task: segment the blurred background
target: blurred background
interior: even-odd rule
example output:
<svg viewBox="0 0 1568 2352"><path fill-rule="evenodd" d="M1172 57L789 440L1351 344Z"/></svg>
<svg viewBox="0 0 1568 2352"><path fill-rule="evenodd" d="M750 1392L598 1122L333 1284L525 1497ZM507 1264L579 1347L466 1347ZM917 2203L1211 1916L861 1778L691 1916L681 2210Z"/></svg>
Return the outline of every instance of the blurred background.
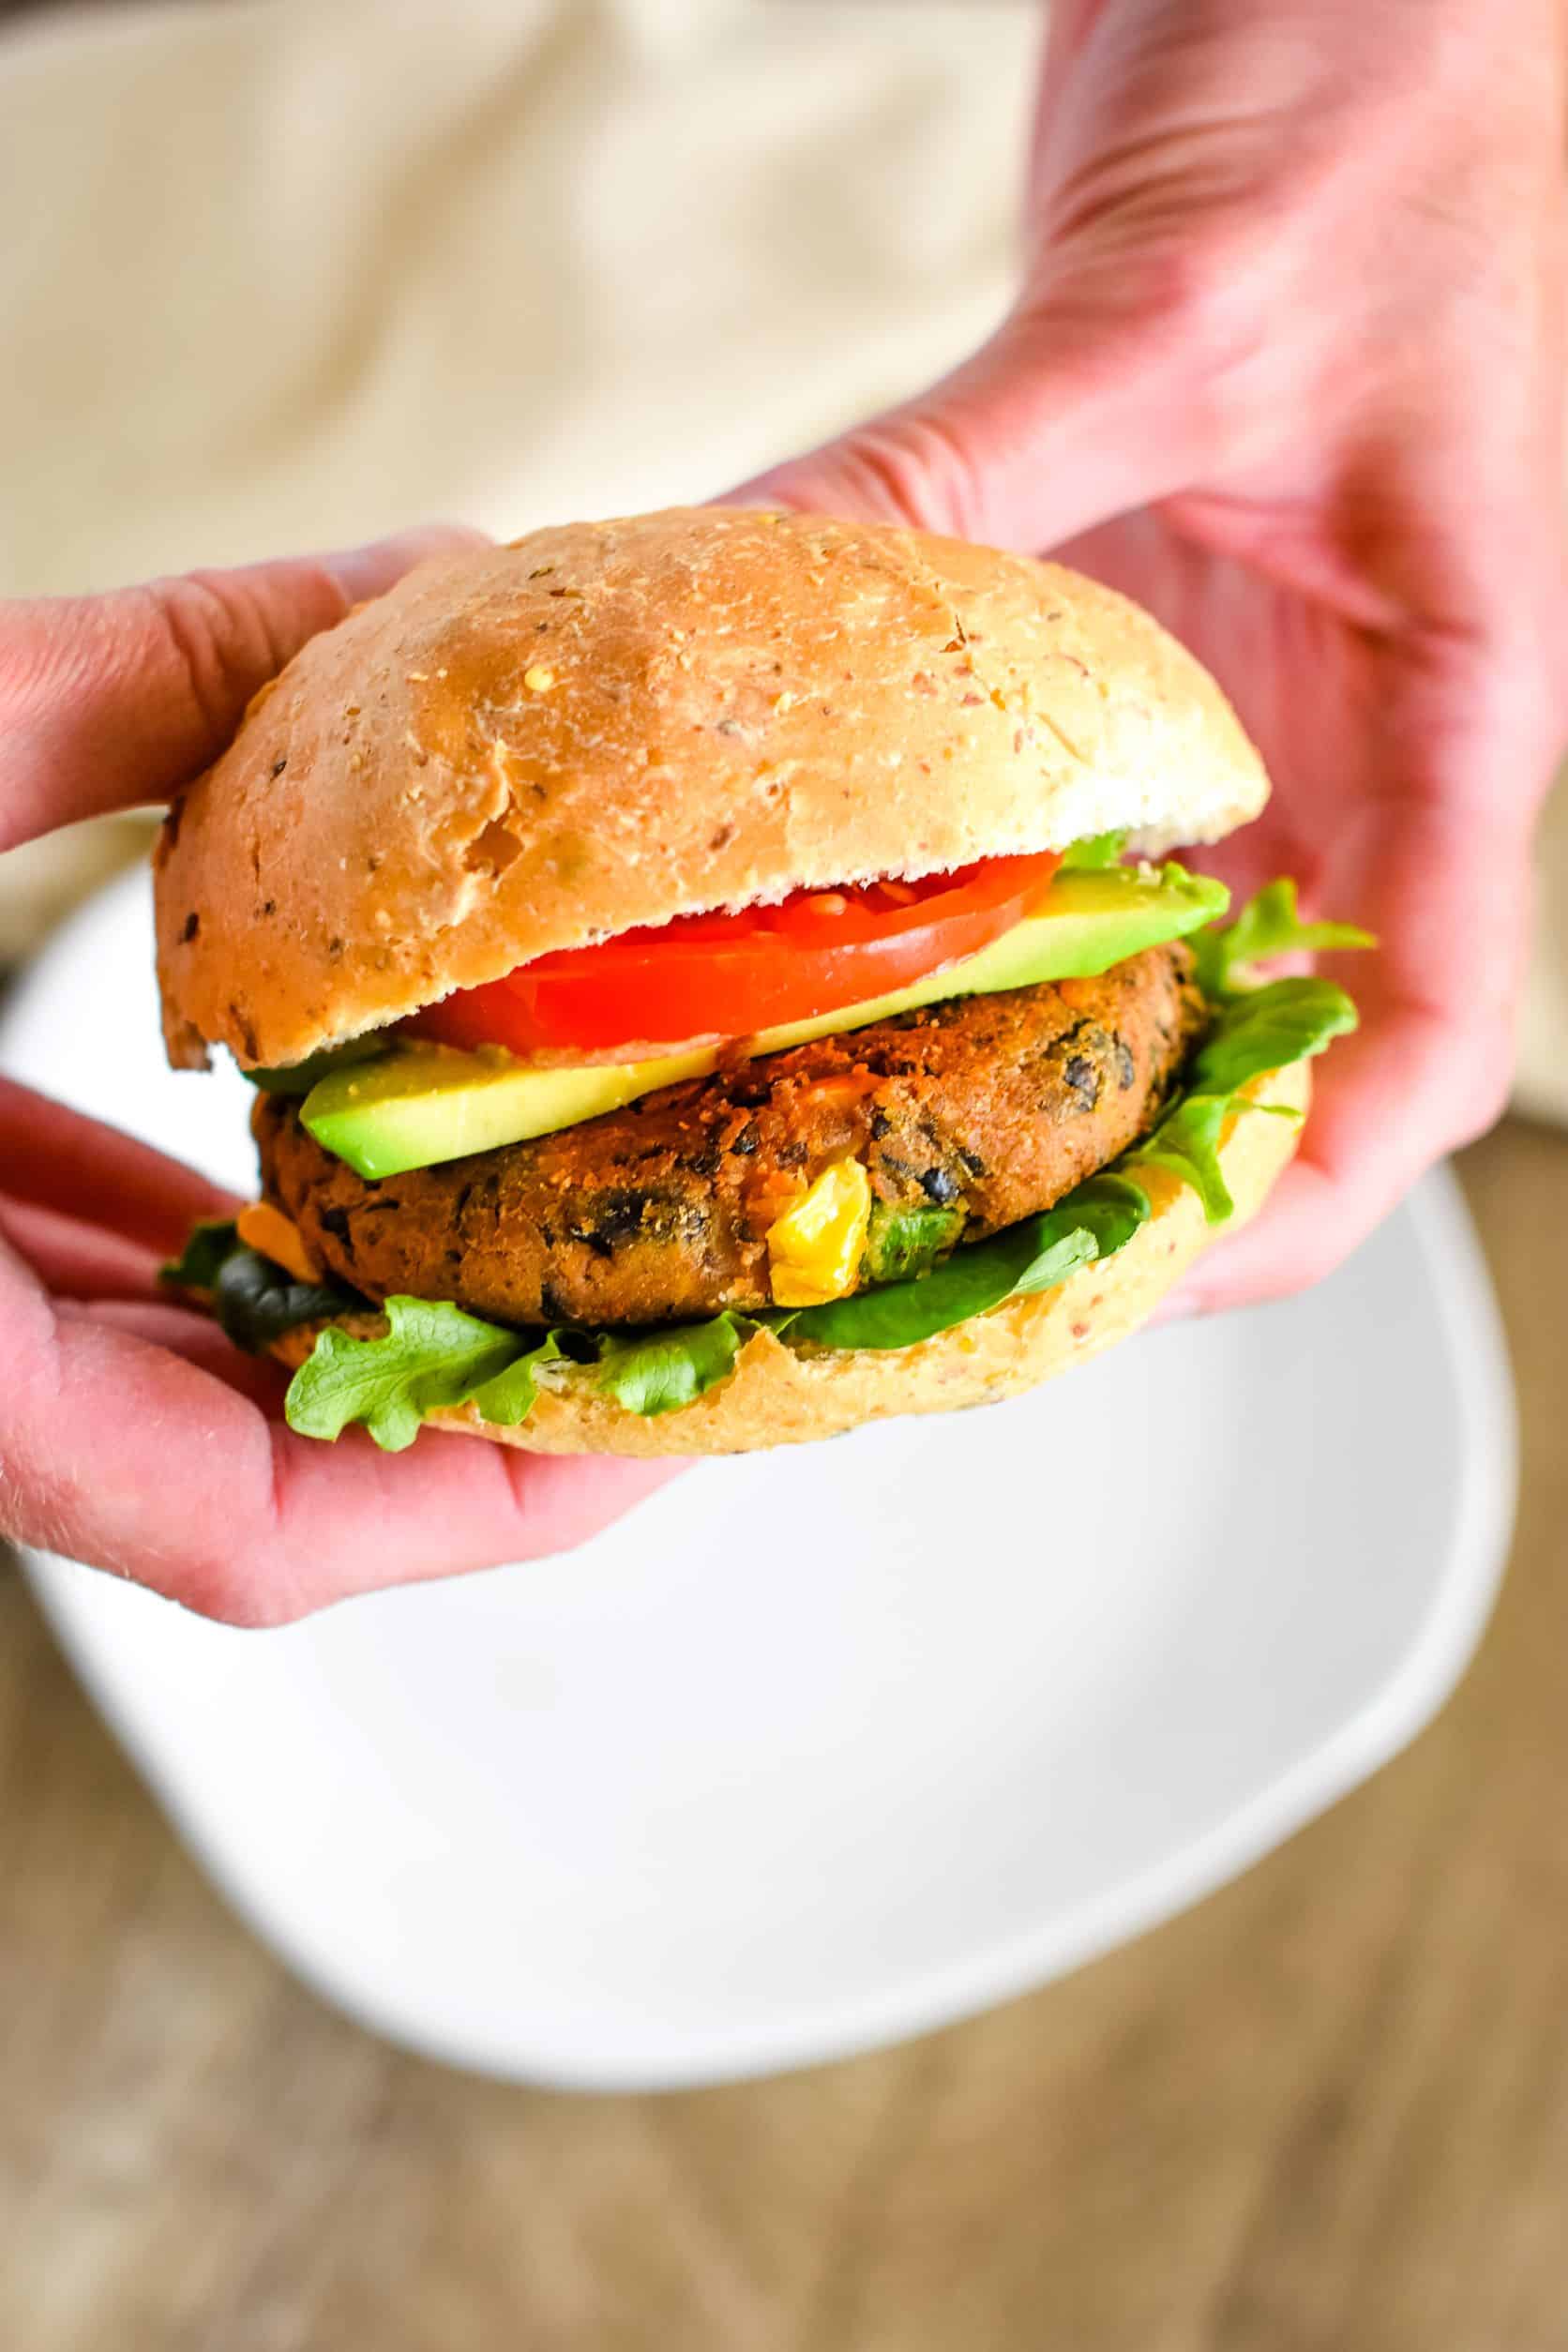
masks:
<svg viewBox="0 0 1568 2352"><path fill-rule="evenodd" d="M1499 1285L1522 1396L1526 1476L1515 1563L1493 1633L1456 1702L1407 1756L1235 1888L1068 1983L908 2048L771 2084L659 2099L571 2100L475 2083L395 2054L316 2004L220 1908L70 1682L13 1571L0 1577L0 2333L29 2349L424 2345L1033 2346L1539 2352L1568 2344L1568 1888L1564 1410L1568 1397L1568 803L1558 793L1542 851L1543 914L1512 1118L1461 1169ZM354 543L416 518L460 516L507 536L542 522L701 497L928 379L972 346L1005 307L1039 11L1032 0L185 0L158 8L104 0L79 8L0 7L0 595L68 591L294 548ZM14 968L85 890L144 846L146 827L126 818L0 858L0 969Z"/></svg>

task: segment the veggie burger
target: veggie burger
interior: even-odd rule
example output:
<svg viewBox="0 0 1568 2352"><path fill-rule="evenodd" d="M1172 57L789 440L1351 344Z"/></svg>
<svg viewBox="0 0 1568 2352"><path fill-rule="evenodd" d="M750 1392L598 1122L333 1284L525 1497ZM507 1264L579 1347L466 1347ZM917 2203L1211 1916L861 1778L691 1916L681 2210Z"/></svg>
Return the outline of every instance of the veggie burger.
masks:
<svg viewBox="0 0 1568 2352"><path fill-rule="evenodd" d="M1224 697L1198 664L1135 605L1063 567L891 527L707 507L559 529L430 563L307 645L252 704L234 745L170 811L157 855L158 968L171 1061L197 1067L221 1044L254 1081L262 1198L231 1224L199 1227L169 1280L211 1306L234 1338L294 1366L285 1410L294 1429L330 1440L354 1422L395 1449L428 1423L547 1452L722 1453L822 1437L876 1417L968 1406L1018 1392L1131 1332L1212 1237L1255 1212L1298 1143L1310 1058L1356 1018L1328 980L1259 975L1270 956L1361 937L1298 919L1289 881L1232 915L1225 889L1166 853L1220 837L1262 807L1268 779Z"/></svg>

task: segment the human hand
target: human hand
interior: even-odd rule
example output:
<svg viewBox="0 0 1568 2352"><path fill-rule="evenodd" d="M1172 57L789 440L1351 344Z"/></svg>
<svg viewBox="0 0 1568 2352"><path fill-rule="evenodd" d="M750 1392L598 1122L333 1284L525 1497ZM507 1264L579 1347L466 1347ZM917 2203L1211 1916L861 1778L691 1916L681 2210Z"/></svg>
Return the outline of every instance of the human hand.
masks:
<svg viewBox="0 0 1568 2352"><path fill-rule="evenodd" d="M1436 1156L1488 1125L1504 1104L1527 928L1530 835L1563 731L1562 654L1568 636L1561 545L1564 30L1559 0L1056 0L1031 160L1026 279L1017 307L988 345L926 396L746 486L735 498L885 518L1064 557L1151 607L1221 679L1266 758L1276 790L1264 817L1201 862L1244 890L1280 871L1299 877L1304 911L1365 926L1381 952L1326 964L1357 996L1364 1027L1323 1063L1303 1150L1257 1224L1203 1260L1184 1304L1223 1306L1291 1289L1331 1269Z"/></svg>
<svg viewBox="0 0 1568 2352"><path fill-rule="evenodd" d="M430 1431L409 1455L385 1455L358 1429L328 1448L285 1427L279 1367L238 1354L212 1323L158 1294L158 1265L179 1247L193 1218L229 1213L233 1204L204 1179L128 1138L0 1078L0 1532L136 1579L202 1613L240 1624L277 1624L358 1591L566 1549L618 1515L673 1466L546 1458ZM250 696L315 632L466 534L416 532L362 551L170 580L104 597L0 604L0 851L96 812L172 797L228 742Z"/></svg>

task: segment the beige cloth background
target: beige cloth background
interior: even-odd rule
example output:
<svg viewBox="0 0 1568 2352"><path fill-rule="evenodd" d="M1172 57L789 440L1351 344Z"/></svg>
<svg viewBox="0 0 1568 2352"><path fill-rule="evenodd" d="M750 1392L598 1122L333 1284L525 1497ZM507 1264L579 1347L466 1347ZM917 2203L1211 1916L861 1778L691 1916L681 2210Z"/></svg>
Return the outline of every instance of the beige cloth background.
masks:
<svg viewBox="0 0 1568 2352"><path fill-rule="evenodd" d="M350 542L426 514L460 515L497 532L707 494L930 377L982 335L1008 298L1018 173L1039 23L1028 0L242 0L30 18L0 42L0 594L66 590L295 547ZM1520 1080L1524 1100L1568 1120L1568 815L1559 805ZM120 852L127 834L97 830L0 860L0 953L18 951Z"/></svg>

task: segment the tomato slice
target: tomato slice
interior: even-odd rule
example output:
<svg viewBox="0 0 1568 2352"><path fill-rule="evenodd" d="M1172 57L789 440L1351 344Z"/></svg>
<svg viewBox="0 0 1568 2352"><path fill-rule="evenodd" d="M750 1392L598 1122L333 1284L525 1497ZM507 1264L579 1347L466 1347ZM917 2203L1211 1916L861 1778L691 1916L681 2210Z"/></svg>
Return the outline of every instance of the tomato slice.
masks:
<svg viewBox="0 0 1568 2352"><path fill-rule="evenodd" d="M664 926L629 930L596 945L538 957L494 984L460 992L421 1014L409 1025L424 1035L460 1047L498 1044L520 1055L573 1050L601 1055L621 1047L674 1044L702 1036L744 1036L888 994L979 950L1033 908L1061 861L1055 853L988 859L950 874L795 893L777 905L674 919Z"/></svg>

